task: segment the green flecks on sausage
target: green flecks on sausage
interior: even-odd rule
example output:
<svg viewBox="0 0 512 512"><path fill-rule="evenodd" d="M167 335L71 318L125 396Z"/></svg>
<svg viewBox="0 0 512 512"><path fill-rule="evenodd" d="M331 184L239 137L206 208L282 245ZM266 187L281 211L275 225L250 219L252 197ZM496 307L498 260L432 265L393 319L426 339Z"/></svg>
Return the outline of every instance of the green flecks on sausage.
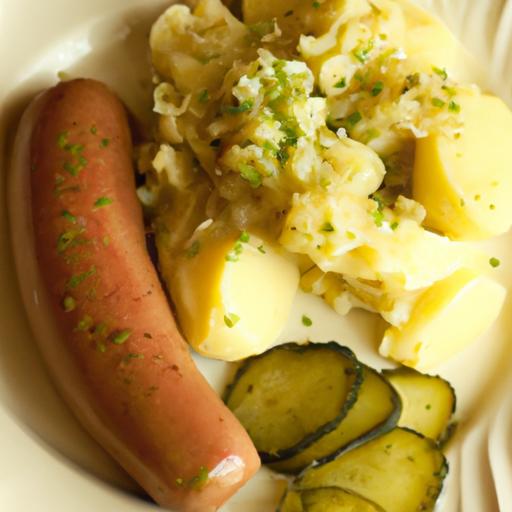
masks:
<svg viewBox="0 0 512 512"><path fill-rule="evenodd" d="M75 245L78 241L77 237L83 233L85 229L81 228L79 229L72 229L62 233L59 237L57 241L57 252L62 253L69 248Z"/></svg>
<svg viewBox="0 0 512 512"><path fill-rule="evenodd" d="M110 143L110 139L106 138L103 138L100 143L100 147L103 148L107 148Z"/></svg>
<svg viewBox="0 0 512 512"><path fill-rule="evenodd" d="M89 315L85 315L78 323L76 327L76 330L82 332L86 332L90 330L93 325L93 319Z"/></svg>
<svg viewBox="0 0 512 512"><path fill-rule="evenodd" d="M65 312L70 312L75 310L76 308L76 300L71 296L65 296L62 302L62 306Z"/></svg>
<svg viewBox="0 0 512 512"><path fill-rule="evenodd" d="M77 287L87 279L96 273L96 267L92 266L89 270L78 274L73 275L68 281L66 287L70 289L73 289Z"/></svg>
<svg viewBox="0 0 512 512"><path fill-rule="evenodd" d="M115 331L117 332L112 333L111 338L112 343L119 345L124 344L132 334L132 330L130 329L123 329L125 330Z"/></svg>
<svg viewBox="0 0 512 512"><path fill-rule="evenodd" d="M76 224L77 220L76 216L75 216L70 212L68 210L64 210L61 212L61 216L65 219L73 224Z"/></svg>
<svg viewBox="0 0 512 512"><path fill-rule="evenodd" d="M113 201L112 199L108 197L102 196L97 199L94 204L94 208L97 209L110 205Z"/></svg>

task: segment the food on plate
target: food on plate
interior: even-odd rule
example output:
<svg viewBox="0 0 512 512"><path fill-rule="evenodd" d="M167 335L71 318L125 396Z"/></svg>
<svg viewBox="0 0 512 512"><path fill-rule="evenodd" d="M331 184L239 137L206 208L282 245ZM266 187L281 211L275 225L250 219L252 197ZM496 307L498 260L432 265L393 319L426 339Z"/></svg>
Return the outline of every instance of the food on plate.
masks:
<svg viewBox="0 0 512 512"><path fill-rule="evenodd" d="M295 483L295 487L299 490L336 487L355 493L386 510L396 512L433 511L447 472L447 462L437 446L434 442L412 431L398 427L392 431L351 450L324 464L308 468Z"/></svg>
<svg viewBox="0 0 512 512"><path fill-rule="evenodd" d="M500 262L474 242L505 233L512 223L509 139L512 135L512 114L502 101L472 85L459 59L460 45L445 27L406 0L243 0L241 21L219 0L199 0L194 8L176 3L167 9L153 25L149 40L154 71L154 125L149 139L133 148L126 114L120 101L101 83L82 79L60 84L36 98L23 117L17 141L14 168L29 212L13 223L22 228L15 244L19 262L27 246L35 250L38 270L21 284L27 305L35 294L38 316L33 325L50 325L38 341L65 397L83 424L160 505L184 512L215 511L259 469L260 459L272 470L295 476L280 505L281 512L369 511L404 512L433 511L448 469L440 444L455 410L455 391L444 378L420 374L442 364L490 327L502 309L507 290L488 275ZM359 361L353 351L335 342L276 345L296 302L298 288L321 298L341 316L358 307L379 315L386 323L379 354L409 367L380 372ZM198 354L223 361L242 361L222 403L194 365L186 341ZM153 234L158 255L152 264L145 244L145 229ZM166 292L177 314L176 326ZM139 175L136 188L132 159ZM303 314L305 328L313 321Z"/></svg>
<svg viewBox="0 0 512 512"><path fill-rule="evenodd" d="M491 279L469 269L461 269L449 277L437 283L421 295L415 305L409 321L400 327L391 327L387 329L379 349L381 354L392 358L414 368L424 371L434 368L465 347L469 339L480 335L495 321L501 309L506 296L506 289ZM478 303L478 309L474 307Z"/></svg>
<svg viewBox="0 0 512 512"><path fill-rule="evenodd" d="M302 491L289 491L286 495L279 509L279 512L385 512L382 508L362 497L353 493L340 488L332 487L326 487L324 488L310 489Z"/></svg>
<svg viewBox="0 0 512 512"><path fill-rule="evenodd" d="M453 387L444 379L439 376L433 376L420 373L410 368L401 367L393 370L383 370L384 376L399 393L402 404L402 409L398 425L409 428L433 440L440 440L445 433L450 420L455 411L456 405L456 396Z"/></svg>
<svg viewBox="0 0 512 512"><path fill-rule="evenodd" d="M315 461L325 460L346 449L388 432L396 426L401 415L402 405L400 400L393 388L379 372L363 364L362 371L362 381L357 393L357 398L343 419L334 430L327 432L319 439L293 456L284 460L269 465L272 469L286 473L297 473Z"/></svg>
<svg viewBox="0 0 512 512"><path fill-rule="evenodd" d="M218 226L207 220L195 233L182 255L173 259L174 271L169 281L171 294L181 322L181 327L186 338L198 353L228 361L239 360L256 353L261 353L273 345L287 320L299 283L299 271L295 263L256 236L245 231L232 233L223 226Z"/></svg>
<svg viewBox="0 0 512 512"><path fill-rule="evenodd" d="M226 393L226 403L248 431L264 462L272 469L287 473L301 473L291 484L279 508L281 512L309 510L331 510L376 510L411 512L417 510L432 511L449 469L437 443L448 426L455 409L455 392L446 380L403 367L381 373L358 362L352 352L332 342L327 344L286 345L272 349L243 363Z"/></svg>
<svg viewBox="0 0 512 512"><path fill-rule="evenodd" d="M242 22L217 0L200 0L194 9L174 4L154 24L149 41L155 70L154 109L157 121L156 139L139 147L137 165L145 180L137 191L154 230L163 274L177 305L178 320L193 346L206 356L230 360L259 354L273 344L271 339L286 325L286 312L296 286L295 279L281 279L275 289L287 300L265 301L266 315L274 308L272 326L255 341L241 321L229 332L220 320L226 313L225 304L254 282L243 276L258 275L264 284L275 280L273 264L263 265L263 256L247 260L237 275L246 285L219 277L212 289L222 289L215 299L218 328L205 322L213 305L191 322L191 306L183 307L183 297L212 297L197 280L180 279L181 268L207 268L208 253L201 255L196 229L210 221L221 239L245 233L254 234L286 260L298 264L303 290L320 296L342 316L359 307L379 314L389 325L380 353L417 368L436 366L464 348L492 324L502 304L501 288L489 305L482 293L465 302L478 329L462 329L454 339L442 326L441 314L423 312L426 299L435 295L440 313L451 285L469 272L477 285L490 294L489 255L470 241L504 233L512 222L506 198L512 193L512 182L505 171L512 158L507 147L512 115L502 102L471 85L460 61L461 47L445 27L406 0L279 2L244 0ZM235 267L222 262L219 254L208 263L214 272ZM418 324L436 334L435 340L418 339ZM415 347L429 345L428 354L414 355ZM269 288L257 293L266 298Z"/></svg>
<svg viewBox="0 0 512 512"><path fill-rule="evenodd" d="M260 454L262 461L268 463L290 458L311 446L316 441L344 421L358 397L363 375L361 366L351 351L334 343L324 345L314 344L303 347L291 344L275 348L260 356L247 360L240 368L227 392L226 403L247 430Z"/></svg>
<svg viewBox="0 0 512 512"><path fill-rule="evenodd" d="M458 101L465 117L464 129L456 140L450 140L441 132L417 141L413 177L413 197L424 205L427 211L426 226L447 234L454 239L484 239L507 232L512 224L512 205L509 194L512 187L512 176L510 172L512 129L512 112L502 100L493 96L472 94L460 97Z"/></svg>
<svg viewBox="0 0 512 512"><path fill-rule="evenodd" d="M29 305L35 292L41 313L55 328L38 337L41 349L62 393L81 422L100 443L144 488L161 505L180 511L214 511L253 475L259 466L259 458L246 432L197 370L177 329L157 275L146 250L142 212L137 199L131 157L131 140L126 113L118 98L99 82L83 79L62 83L45 92L32 102L22 118L16 143L13 179L18 181L20 198L30 201L17 214L22 217L16 244L17 259L22 262L24 252L34 249L40 275L21 281L25 300ZM26 268L19 268L20 277Z"/></svg>

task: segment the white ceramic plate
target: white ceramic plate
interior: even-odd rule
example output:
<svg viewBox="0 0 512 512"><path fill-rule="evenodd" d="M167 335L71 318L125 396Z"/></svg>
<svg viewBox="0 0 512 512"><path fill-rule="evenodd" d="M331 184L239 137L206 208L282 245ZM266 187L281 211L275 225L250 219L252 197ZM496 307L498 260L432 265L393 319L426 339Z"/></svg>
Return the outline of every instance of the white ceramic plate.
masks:
<svg viewBox="0 0 512 512"><path fill-rule="evenodd" d="M59 70L73 76L90 76L107 82L119 93L137 115L144 117L149 111L148 91L150 86L146 38L151 23L169 2L158 0L84 0L71 3L64 0L0 0L0 154L1 158L0 205L0 413L0 510L25 512L46 510L79 512L91 510L133 512L156 510L156 506L138 497L138 488L77 424L53 388L34 344L20 299L10 251L7 213L5 199L8 154L19 115L33 93L56 82ZM439 371L453 383L459 395L458 417L460 424L456 440L449 452L451 471L438 510L444 512L488 512L512 510L512 380L512 300L510 296L501 317L489 333ZM482 65L484 72L479 78L512 105L512 3L501 0L424 0L418 2L442 17ZM317 341L335 339L352 347L363 361L381 367L386 364L376 354L379 325L372 316L360 312L341 319L317 300L302 297L297 303L283 339L297 340L309 337ZM223 508L223 512L272 512L283 486L263 471ZM512 236L508 235L483 245L504 263L495 274L512 290ZM225 382L225 368L222 364L201 360L199 364L215 387L221 389ZM301 326L300 318L305 309L314 321L315 331Z"/></svg>

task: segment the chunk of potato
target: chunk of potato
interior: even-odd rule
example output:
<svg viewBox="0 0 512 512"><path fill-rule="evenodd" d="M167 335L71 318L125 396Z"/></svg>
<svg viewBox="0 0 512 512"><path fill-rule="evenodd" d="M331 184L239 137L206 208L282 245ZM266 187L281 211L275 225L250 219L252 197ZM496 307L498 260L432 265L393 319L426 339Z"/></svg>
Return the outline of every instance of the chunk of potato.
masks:
<svg viewBox="0 0 512 512"><path fill-rule="evenodd" d="M459 240L484 239L507 232L512 223L512 119L512 113L502 100L491 95L466 94L455 99L461 107L461 113L464 117L464 128L459 138L451 138L439 133L417 141L413 178L413 198L424 205L427 211L426 226Z"/></svg>
<svg viewBox="0 0 512 512"><path fill-rule="evenodd" d="M473 270L461 269L449 277L433 285L419 298L407 323L401 328L392 327L386 331L380 347L381 355L391 358L405 365L424 371L434 368L465 348L468 344L486 331L496 319L501 310L506 294L506 288Z"/></svg>
<svg viewBox="0 0 512 512"><path fill-rule="evenodd" d="M177 310L179 323L189 343L201 354L210 357L230 361L242 359L263 352L273 344L286 323L298 287L299 273L296 265L260 239L245 234L241 237L212 231L197 236L190 244L184 255L176 261L176 271L171 281L171 295Z"/></svg>

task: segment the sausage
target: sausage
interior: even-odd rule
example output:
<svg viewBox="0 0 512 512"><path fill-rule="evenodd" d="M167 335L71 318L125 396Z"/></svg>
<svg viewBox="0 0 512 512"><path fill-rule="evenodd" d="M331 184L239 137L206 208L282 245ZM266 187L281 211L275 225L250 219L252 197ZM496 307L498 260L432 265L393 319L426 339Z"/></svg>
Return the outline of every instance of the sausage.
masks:
<svg viewBox="0 0 512 512"><path fill-rule="evenodd" d="M102 84L93 80L80 79L58 84L35 99L23 116L16 139L11 180L11 216L16 261L23 295L40 349L62 394L80 421L93 436L160 505L179 512L214 511L258 470L260 463L257 453L247 434L195 367L186 344L179 333L157 275L146 250L141 209L136 196L131 157L132 146L126 113L120 101Z"/></svg>

